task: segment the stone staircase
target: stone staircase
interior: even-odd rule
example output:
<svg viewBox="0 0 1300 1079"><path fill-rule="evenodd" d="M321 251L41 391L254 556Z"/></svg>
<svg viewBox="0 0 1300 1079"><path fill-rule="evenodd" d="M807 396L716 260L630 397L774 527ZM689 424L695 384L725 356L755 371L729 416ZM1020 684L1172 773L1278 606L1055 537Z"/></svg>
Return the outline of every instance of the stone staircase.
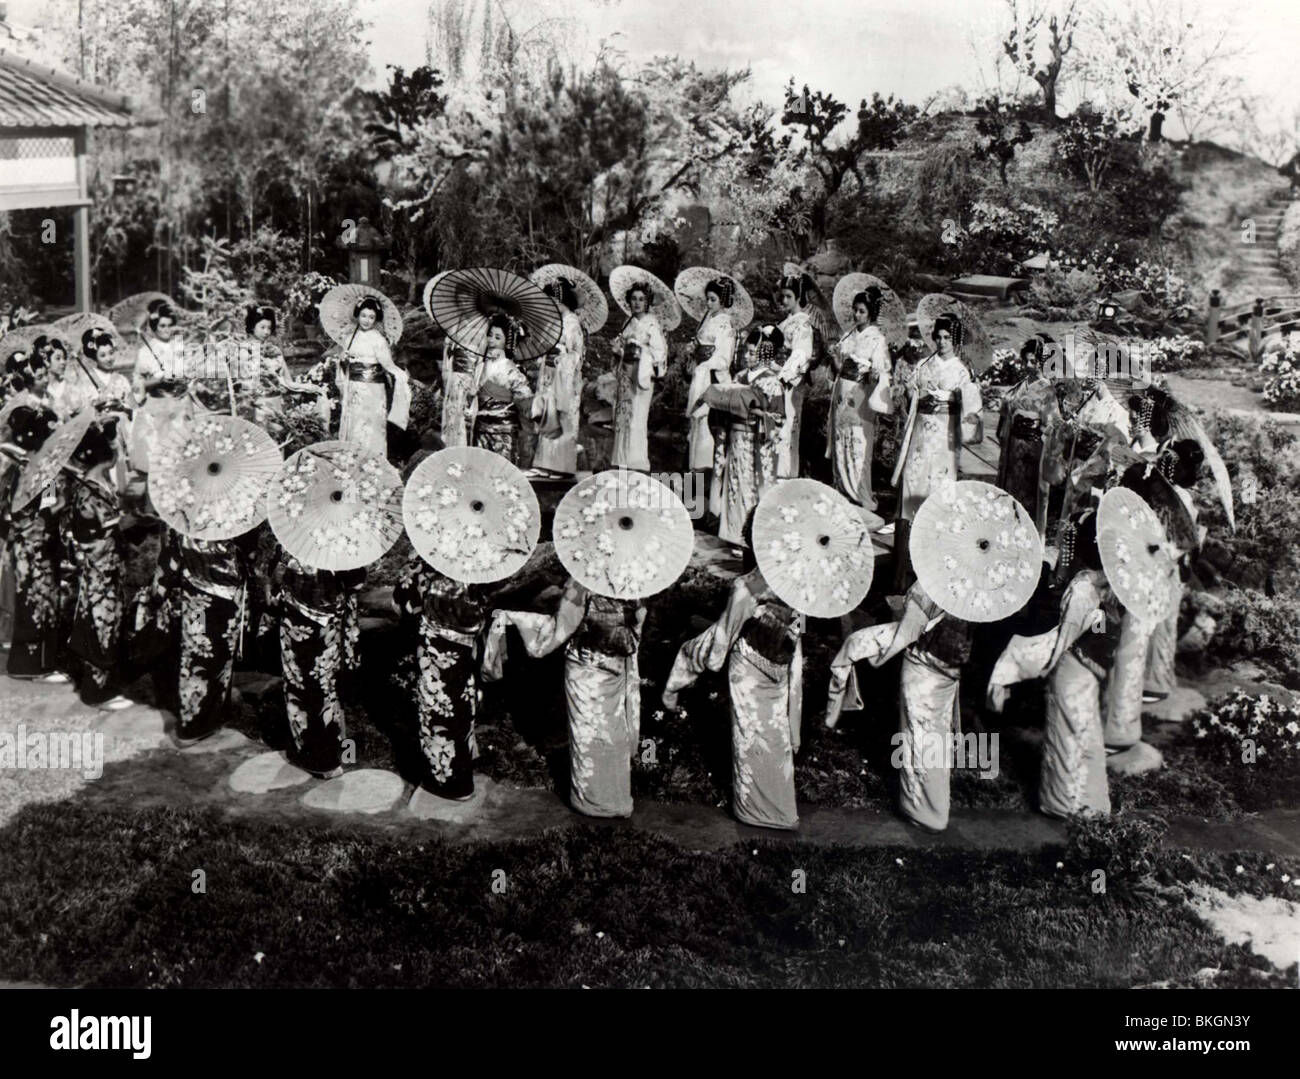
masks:
<svg viewBox="0 0 1300 1079"><path fill-rule="evenodd" d="M1265 297L1290 293L1293 288L1279 261L1277 247L1282 217L1290 203L1289 192L1280 188L1253 218L1256 227L1255 245L1246 252L1246 260L1250 275L1247 281L1253 295Z"/></svg>

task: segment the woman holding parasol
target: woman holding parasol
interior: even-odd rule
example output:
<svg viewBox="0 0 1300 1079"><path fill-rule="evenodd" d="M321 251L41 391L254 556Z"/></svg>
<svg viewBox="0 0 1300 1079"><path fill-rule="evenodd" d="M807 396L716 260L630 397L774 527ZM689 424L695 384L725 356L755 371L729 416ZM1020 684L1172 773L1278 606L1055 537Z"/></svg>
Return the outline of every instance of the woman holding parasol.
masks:
<svg viewBox="0 0 1300 1079"><path fill-rule="evenodd" d="M608 316L608 310L595 282L572 267L553 265L541 268L531 276L556 303L561 311L562 327L559 341L543 359L539 370L537 393L533 401L532 415L540 427L532 465L534 469L568 477L576 473L584 358L587 335L601 329Z"/></svg>
<svg viewBox="0 0 1300 1079"><path fill-rule="evenodd" d="M893 478L895 484L901 483L895 544L896 558L896 586L902 589L910 575L909 531L920 506L941 484L957 481L963 436L962 425L966 419L979 416L982 406L979 388L961 354L966 328L957 314L944 313L935 318L931 335L935 350L908 374L903 385L910 400L909 416Z"/></svg>
<svg viewBox="0 0 1300 1079"><path fill-rule="evenodd" d="M660 313L668 316L674 327L680 322L680 311L674 298L662 283L646 272L630 266L619 266L611 273L610 288L615 300L629 317L619 335L612 343L617 357L614 412L614 439L611 457L611 467L648 472L651 466L648 448L648 422L654 380L666 371L668 348Z"/></svg>
<svg viewBox="0 0 1300 1079"><path fill-rule="evenodd" d="M164 432L184 414L188 384L184 342L179 334L176 312L165 299L155 299L149 302L146 323L148 333L142 333L133 376L134 396L138 408L132 428L132 439L129 456L132 469L148 473L150 458Z"/></svg>
<svg viewBox="0 0 1300 1079"><path fill-rule="evenodd" d="M462 346L448 340L449 358L444 370L441 439L445 447L468 446L472 444L478 385L482 372L483 358L475 356Z"/></svg>
<svg viewBox="0 0 1300 1079"><path fill-rule="evenodd" d="M393 360L392 347L401 329L401 321L395 310L388 312L390 301L368 289L351 307L351 327L341 327L335 338L345 349L337 360L336 379L342 401L339 440L354 443L363 450L388 456L387 426L389 422L404 430L408 421L410 401L409 377ZM321 309L333 312L353 294L339 292L351 286L338 286L321 300ZM339 322L338 317L332 317L330 326ZM394 335L391 342L386 330Z"/></svg>
<svg viewBox="0 0 1300 1079"><path fill-rule="evenodd" d="M743 525L769 487L776 483L779 458L778 432L784 420L785 392L779 378L778 358L783 346L782 332L771 325L750 331L744 349L745 368L731 384L723 383L705 388L700 401L711 409L711 420L721 428L721 456L719 538L728 543L744 546Z"/></svg>
<svg viewBox="0 0 1300 1079"><path fill-rule="evenodd" d="M779 326L786 350L781 363L780 379L785 391L785 421L778 433L778 458L777 475L782 478L797 477L800 471L801 416L809 370L813 360L815 348L814 328L809 307L816 293L816 285L809 274L800 273L783 277L779 289L779 299L786 316Z"/></svg>
<svg viewBox="0 0 1300 1079"><path fill-rule="evenodd" d="M268 305L252 305L245 312L245 331L248 339L241 348L241 361L237 381L239 390L252 398L252 420L276 436L283 437L283 417L286 393L310 395L318 399L326 395L325 388L312 383L296 381L292 377L282 351L273 340L277 327L276 310Z"/></svg>
<svg viewBox="0 0 1300 1079"><path fill-rule="evenodd" d="M556 552L570 576L553 614L513 611L495 611L490 626L483 665L486 679L500 678L506 626L517 628L529 655L539 658L565 647L565 696L569 719L570 803L576 811L596 817L628 817L633 811L630 762L639 748L641 682L637 660L647 610L640 600L670 586L685 569L691 555L694 535L686 508L670 490L650 477L626 470L611 470L589 477L570 490L557 509L554 528Z"/></svg>
<svg viewBox="0 0 1300 1079"><path fill-rule="evenodd" d="M1049 503L1052 488L1063 483L1066 478L1066 466L1063 424L1054 381L1046 376L1043 369L1049 339L1040 333L1026 341L1019 352L1022 361L1034 364L1037 373L1016 385L1002 402L997 432L1000 451L996 482L1030 511L1041 536L1047 536Z"/></svg>
<svg viewBox="0 0 1300 1079"><path fill-rule="evenodd" d="M524 417L529 414L533 394L526 378L514 362L516 345L527 332L523 324L503 313L496 313L488 319L487 343L482 370L477 381L474 429L474 446L500 454L513 464L517 463L519 437Z"/></svg>
<svg viewBox="0 0 1300 1079"><path fill-rule="evenodd" d="M81 344L83 366L89 379L95 383L95 407L123 413L134 408L130 378L113 368L116 349L116 338L107 331L91 327L82 335ZM91 367L84 367L87 361Z"/></svg>

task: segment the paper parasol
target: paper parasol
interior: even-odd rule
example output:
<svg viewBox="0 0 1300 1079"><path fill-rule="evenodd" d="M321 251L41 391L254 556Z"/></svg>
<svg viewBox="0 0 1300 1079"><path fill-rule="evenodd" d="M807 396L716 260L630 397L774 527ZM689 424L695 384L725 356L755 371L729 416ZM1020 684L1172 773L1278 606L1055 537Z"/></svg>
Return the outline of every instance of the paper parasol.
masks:
<svg viewBox="0 0 1300 1079"><path fill-rule="evenodd" d="M208 413L196 417L190 424L169 428L159 441L148 478L149 495L160 517L181 535L205 541L231 539L251 531L267 518L267 493L283 462L279 448L270 435L259 426L241 418Z"/></svg>
<svg viewBox="0 0 1300 1079"><path fill-rule="evenodd" d="M777 483L764 494L755 511L752 540L756 560L764 578L780 599L797 611L812 617L833 618L849 613L861 603L870 587L874 569L874 550L868 528L859 510L835 489L812 479L789 479Z"/></svg>
<svg viewBox="0 0 1300 1079"><path fill-rule="evenodd" d="M626 296L629 289L638 284L646 285L652 294L649 312L657 317L664 332L669 333L681 324L682 312L672 291L659 279L648 271L632 265L620 265L611 272L609 280L609 290L619 308L628 316L632 315Z"/></svg>
<svg viewBox="0 0 1300 1079"><path fill-rule="evenodd" d="M371 297L379 301L383 314L382 319L377 321L376 327L382 330L390 345L395 345L402 335L403 321L394 302L377 289L361 284L342 284L334 287L327 291L317 306L321 326L336 343L346 348L359 328L353 313L356 303L366 297Z"/></svg>
<svg viewBox="0 0 1300 1079"><path fill-rule="evenodd" d="M53 324L60 338L68 344L70 352L70 361L82 352L82 339L87 330L93 329L108 334L114 339L114 348L120 351L123 346L122 334L106 315L92 313L75 313L56 320Z"/></svg>
<svg viewBox="0 0 1300 1079"><path fill-rule="evenodd" d="M1231 529L1235 532L1235 517L1231 482L1227 467L1220 453L1195 413L1171 394L1167 394L1168 404L1169 438L1195 440L1201 448L1215 482L1215 486Z"/></svg>
<svg viewBox="0 0 1300 1079"><path fill-rule="evenodd" d="M565 278L573 285L579 299L579 307L576 314L587 334L594 334L603 328L608 319L608 305L597 283L577 268L563 264L547 264L534 271L528 279L541 288L561 277Z"/></svg>
<svg viewBox="0 0 1300 1079"><path fill-rule="evenodd" d="M1141 624L1153 626L1166 618L1172 606L1174 582L1178 572L1174 559L1169 551L1166 533L1152 508L1135 492L1123 487L1114 487L1103 495L1097 515L1097 542L1105 574L1118 599Z"/></svg>
<svg viewBox="0 0 1300 1079"><path fill-rule="evenodd" d="M109 310L108 317L121 334L140 333L147 317L149 304L156 300L162 300L175 309L176 304L169 296L160 292L152 291L134 294L125 298Z"/></svg>
<svg viewBox="0 0 1300 1079"><path fill-rule="evenodd" d="M33 324L10 329L0 340L0 358L6 359L16 351L26 352L30 357L35 340L43 335L53 338L63 339L53 324ZM76 352L80 352L80 344L78 340Z"/></svg>
<svg viewBox="0 0 1300 1079"><path fill-rule="evenodd" d="M678 274L674 283L674 293L682 309L697 322L702 322L707 313L706 287L714 280L724 278L732 283L734 290L731 306L721 309L729 315L736 330L741 331L754 321L754 307L752 299L739 280L733 276L705 266L688 267Z"/></svg>
<svg viewBox="0 0 1300 1079"><path fill-rule="evenodd" d="M560 308L540 287L523 277L498 268L482 267L450 271L438 279L430 291L430 312L434 320L451 339L476 356L486 353L489 321L494 314L505 314L524 326L526 333L515 343L516 360L533 359L548 353L560 339L563 326Z"/></svg>
<svg viewBox="0 0 1300 1079"><path fill-rule="evenodd" d="M23 508L40 495L70 461L79 443L94 422L101 417L93 413L83 413L55 427L43 445L28 458L19 477L11 504L15 512Z"/></svg>
<svg viewBox="0 0 1300 1079"><path fill-rule="evenodd" d="M1126 467L1121 475L1121 484L1139 495L1155 513L1168 539L1182 550L1190 551L1199 547L1199 531L1195 519L1175 487L1152 462L1142 460Z"/></svg>
<svg viewBox="0 0 1300 1079"><path fill-rule="evenodd" d="M666 486L642 473L611 469L586 478L569 491L556 509L553 530L556 554L567 571L586 588L602 596L629 600L647 597L670 587L686 569L693 551L694 533L688 513L680 498Z"/></svg>
<svg viewBox="0 0 1300 1079"><path fill-rule="evenodd" d="M993 363L993 352L991 340L982 319L973 308L942 293L931 293L923 297L918 306L916 315L918 328L927 348L933 349L932 334L934 323L939 315L947 313L955 314L962 322L965 339L958 349L961 356L977 376L987 370Z"/></svg>
<svg viewBox="0 0 1300 1079"><path fill-rule="evenodd" d="M287 552L309 567L334 571L362 568L380 559L402 535L402 486L399 474L381 455L365 452L352 442L326 441L307 446L286 460L272 483L268 498L270 523L275 536Z"/></svg>
<svg viewBox="0 0 1300 1079"><path fill-rule="evenodd" d="M847 333L855 326L853 307L853 297L872 286L880 288L884 294L877 324L891 346L898 347L906 342L909 331L907 311L902 302L888 285L878 277L864 273L850 273L841 278L837 283L833 293L832 308L841 329Z"/></svg>
<svg viewBox="0 0 1300 1079"><path fill-rule="evenodd" d="M1042 569L1043 545L1033 518L1013 496L986 482L965 480L941 485L921 505L914 520L909 545L917 578L926 594L948 614L969 622L994 622L1020 611L1034 594Z"/></svg>
<svg viewBox="0 0 1300 1079"><path fill-rule="evenodd" d="M463 583L486 584L510 577L525 565L536 546L540 528L540 510L537 498L523 472L498 453L474 447L451 447L438 451L421 462L408 479L403 500L403 519L413 547L422 558L444 575Z"/></svg>
<svg viewBox="0 0 1300 1079"><path fill-rule="evenodd" d="M430 319L434 320L431 304L431 297L432 291L439 281L453 271L441 271L429 279L423 291L423 305Z"/></svg>

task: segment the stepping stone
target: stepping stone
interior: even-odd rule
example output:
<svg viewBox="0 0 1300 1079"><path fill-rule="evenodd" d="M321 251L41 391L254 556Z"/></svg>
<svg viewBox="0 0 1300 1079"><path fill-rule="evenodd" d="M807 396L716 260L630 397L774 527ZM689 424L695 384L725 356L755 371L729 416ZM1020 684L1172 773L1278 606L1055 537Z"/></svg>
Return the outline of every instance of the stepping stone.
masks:
<svg viewBox="0 0 1300 1079"><path fill-rule="evenodd" d="M1153 703L1144 703L1142 709L1143 715L1148 715L1165 722L1182 722L1206 705L1206 700L1198 690L1185 686L1178 686L1164 700Z"/></svg>
<svg viewBox="0 0 1300 1079"><path fill-rule="evenodd" d="M288 762L283 753L269 750L243 762L230 776L229 783L230 788L239 793L262 794L275 790L298 785L312 778L310 774Z"/></svg>
<svg viewBox="0 0 1300 1079"><path fill-rule="evenodd" d="M323 783L307 792L301 800L302 804L311 808L344 812L377 813L392 809L405 792L406 782L394 773L379 769L358 769Z"/></svg>
<svg viewBox="0 0 1300 1079"><path fill-rule="evenodd" d="M253 744L250 739L238 731L231 728L222 728L212 735L197 743L184 747L178 747L180 751L187 754L216 753L242 749Z"/></svg>
<svg viewBox="0 0 1300 1079"><path fill-rule="evenodd" d="M1135 775L1159 769L1163 762L1163 756L1159 750L1145 742L1139 742L1122 752L1108 756L1106 762L1108 771L1120 775Z"/></svg>
<svg viewBox="0 0 1300 1079"><path fill-rule="evenodd" d="M101 713L102 718L100 729L107 737L140 743L152 747L164 745L167 741L165 731L166 717L158 710L142 704L137 704L131 708L116 712Z"/></svg>
<svg viewBox="0 0 1300 1079"><path fill-rule="evenodd" d="M442 798L429 792L421 787L417 787L407 806L408 811L420 819L464 823L478 817L497 784L487 776L475 775L475 790L471 797L463 801Z"/></svg>

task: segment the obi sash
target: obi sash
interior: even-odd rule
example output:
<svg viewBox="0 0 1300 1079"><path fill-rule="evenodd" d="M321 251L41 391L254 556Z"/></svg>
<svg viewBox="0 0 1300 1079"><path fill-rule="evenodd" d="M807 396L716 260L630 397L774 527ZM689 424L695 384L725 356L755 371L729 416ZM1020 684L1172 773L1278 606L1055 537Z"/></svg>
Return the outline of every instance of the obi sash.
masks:
<svg viewBox="0 0 1300 1079"><path fill-rule="evenodd" d="M874 373L873 367L869 364L859 364L854 358L845 358L841 368L840 377L851 381L864 382L873 377Z"/></svg>
<svg viewBox="0 0 1300 1079"><path fill-rule="evenodd" d="M1011 437L1026 441L1036 441L1041 442L1043 438L1042 423L1040 418L1030 413L1019 411L1013 415L1010 430Z"/></svg>
<svg viewBox="0 0 1300 1079"><path fill-rule="evenodd" d="M919 639L917 647L927 653L945 667L959 669L969 660L971 649L971 624L949 615Z"/></svg>
<svg viewBox="0 0 1300 1079"><path fill-rule="evenodd" d="M186 381L176 379L170 379L147 388L146 393L150 398L168 398L175 399L185 396L188 388Z"/></svg>
<svg viewBox="0 0 1300 1079"><path fill-rule="evenodd" d="M928 394L920 398L917 407L918 414L937 415L945 414L950 415L961 415L961 401L959 397L954 397L947 400L943 400Z"/></svg>
<svg viewBox="0 0 1300 1079"><path fill-rule="evenodd" d="M380 383L384 381L384 369L381 364L350 361L347 366L348 382Z"/></svg>
<svg viewBox="0 0 1300 1079"><path fill-rule="evenodd" d="M635 602L614 600L594 595L590 601L582 625L572 639L573 646L607 655L622 656L633 656L639 648L639 638L637 630L637 606Z"/></svg>
<svg viewBox="0 0 1300 1079"><path fill-rule="evenodd" d="M758 655L775 667L782 668L788 665L794 657L799 638L797 614L788 608L771 604L763 604L758 610L757 614L747 622L741 634L741 639Z"/></svg>
<svg viewBox="0 0 1300 1079"><path fill-rule="evenodd" d="M1104 632L1094 632L1088 631L1082 634L1069 651L1100 680L1104 680L1112 664L1119 644L1120 632L1119 624L1109 617L1106 621L1106 628Z"/></svg>

